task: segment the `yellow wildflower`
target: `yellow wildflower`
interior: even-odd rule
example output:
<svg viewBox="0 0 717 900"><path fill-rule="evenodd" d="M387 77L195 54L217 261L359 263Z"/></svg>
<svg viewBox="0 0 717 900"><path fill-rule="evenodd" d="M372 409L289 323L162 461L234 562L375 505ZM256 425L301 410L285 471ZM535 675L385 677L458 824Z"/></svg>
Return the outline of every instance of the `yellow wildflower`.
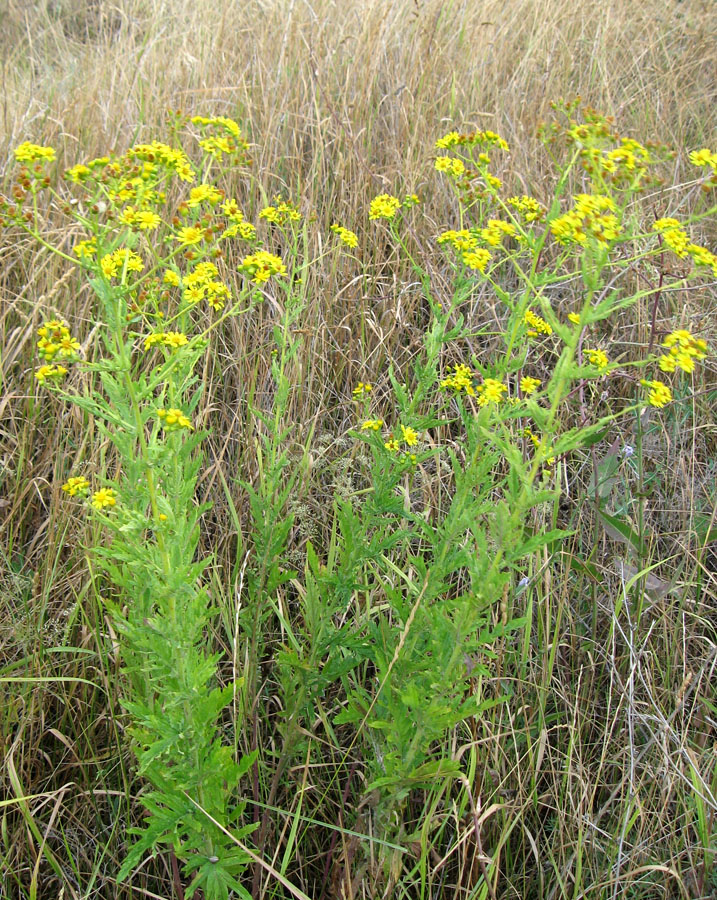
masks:
<svg viewBox="0 0 717 900"><path fill-rule="evenodd" d="M71 497L85 493L89 487L89 482L84 476L77 476L73 477L70 477L66 483L62 485L61 489Z"/></svg>
<svg viewBox="0 0 717 900"><path fill-rule="evenodd" d="M46 381L50 380L59 381L66 375L68 370L64 367L60 365L42 365L35 371L34 375L40 384L45 384Z"/></svg>
<svg viewBox="0 0 717 900"><path fill-rule="evenodd" d="M14 150L14 154L17 161L22 162L34 162L38 161L45 162L50 162L54 160L56 156L56 151L51 147L40 146L29 142L24 142Z"/></svg>
<svg viewBox="0 0 717 900"><path fill-rule="evenodd" d="M418 434L413 428L402 425L400 427L401 429L402 439L409 447L414 446L418 443Z"/></svg>
<svg viewBox="0 0 717 900"><path fill-rule="evenodd" d="M383 420L379 419L368 419L362 423L361 427L361 431L368 430L380 431L383 425Z"/></svg>
<svg viewBox="0 0 717 900"><path fill-rule="evenodd" d="M179 409L174 408L162 409L157 410L157 414L161 421L166 431L173 431L181 429L193 430L193 426L190 419Z"/></svg>
<svg viewBox="0 0 717 900"><path fill-rule="evenodd" d="M672 394L670 388L658 380L641 380L641 384L649 389L648 398L649 404L660 409L672 400Z"/></svg>
<svg viewBox="0 0 717 900"><path fill-rule="evenodd" d="M490 403L500 403L503 399L503 393L507 391L507 387L499 381L495 379L488 378L484 380L483 384L479 388L480 393L478 400L479 405L484 406Z"/></svg>
<svg viewBox="0 0 717 900"><path fill-rule="evenodd" d="M352 393L355 398L361 397L369 393L373 390L372 385L368 383L359 382L357 386L353 389Z"/></svg>
<svg viewBox="0 0 717 900"><path fill-rule="evenodd" d="M477 270L483 273L491 258L491 254L485 248L477 248L479 249L463 252L462 259L465 265L472 269Z"/></svg>
<svg viewBox="0 0 717 900"><path fill-rule="evenodd" d="M456 178L462 176L465 172L465 164L458 158L442 156L435 159L435 166L436 170L444 173Z"/></svg>
<svg viewBox="0 0 717 900"><path fill-rule="evenodd" d="M541 317L536 314L531 310L527 309L524 315L524 322L531 327L528 332L528 336L535 337L539 334L551 335L553 332L552 327Z"/></svg>
<svg viewBox="0 0 717 900"><path fill-rule="evenodd" d="M176 239L183 245L192 245L200 242L203 238L203 230L195 226L186 226L177 231Z"/></svg>
<svg viewBox="0 0 717 900"><path fill-rule="evenodd" d="M396 197L388 194L382 194L375 197L371 202L369 212L369 219L374 220L382 218L392 219L401 206L400 200Z"/></svg>
<svg viewBox="0 0 717 900"><path fill-rule="evenodd" d="M103 488L93 493L91 503L92 507L98 510L108 507L114 507L117 502L115 489L110 488Z"/></svg>
<svg viewBox="0 0 717 900"><path fill-rule="evenodd" d="M338 235L339 239L346 245L351 248L357 247L358 243L358 236L352 231L336 224L332 224L329 229Z"/></svg>
<svg viewBox="0 0 717 900"><path fill-rule="evenodd" d="M205 202L214 205L221 199L222 195L220 191L212 185L208 184L200 184L190 190L189 197L187 201L187 206L191 208L196 208Z"/></svg>
<svg viewBox="0 0 717 900"><path fill-rule="evenodd" d="M266 251L258 251L255 253L245 257L239 267L239 270L249 275L255 283L260 284L265 282L274 275L286 275L286 267L279 257Z"/></svg>
<svg viewBox="0 0 717 900"><path fill-rule="evenodd" d="M599 349L586 349L584 352L588 360L590 365L594 366L601 371L607 370L609 363L608 357L604 351Z"/></svg>
<svg viewBox="0 0 717 900"><path fill-rule="evenodd" d="M384 447L391 452L398 452L400 449L400 444L396 439L392 439L384 443Z"/></svg>
<svg viewBox="0 0 717 900"><path fill-rule="evenodd" d="M535 392L541 385L541 380L528 376L524 376L520 382L520 389L524 396L529 396Z"/></svg>

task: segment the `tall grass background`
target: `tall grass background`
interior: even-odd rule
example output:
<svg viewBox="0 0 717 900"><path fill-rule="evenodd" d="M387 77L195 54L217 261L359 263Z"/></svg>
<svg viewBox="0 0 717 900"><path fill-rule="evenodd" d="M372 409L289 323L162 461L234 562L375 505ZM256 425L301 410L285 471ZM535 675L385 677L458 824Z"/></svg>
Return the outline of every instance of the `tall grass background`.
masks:
<svg viewBox="0 0 717 900"><path fill-rule="evenodd" d="M516 190L549 201L547 163L535 130L555 98L575 95L615 118L622 133L687 149L716 145L717 17L709 0L609 0L576 4L558 0L376 0L245 0L6 1L0 4L0 171L9 171L12 149L25 139L57 148L60 166L165 135L167 109L237 118L253 145L253 172L267 200L281 192L314 218L306 255L319 256L331 222L361 230L373 195L418 192L426 211L411 237L440 294L444 264L433 239L446 226L447 197L432 171L433 141L450 129L492 128L508 140L512 151L499 175ZM566 565L547 557L534 578L535 625L528 665L517 680L510 712L487 718L477 730L473 791L488 802L481 820L484 852L493 854L495 896L508 898L713 897L717 783L715 479L714 360L708 359L693 383L702 415L682 406L655 418L641 449L651 488L645 514L651 535L646 616L634 633L616 627L615 607L632 575L623 538L601 526L589 507L592 465L570 472L560 513L576 530L571 547L590 557L598 577L575 578ZM114 639L98 605L87 555L92 525L68 516L59 500L67 457L112 472L113 456L89 420L70 407L58 416L37 399L33 376L34 328L50 312L77 323L91 346L96 313L90 292L28 239L0 246L2 381L0 429L0 897L175 897L180 890L170 857L158 856L127 887L114 884L138 785L122 730ZM284 424L291 427L290 456L305 472L285 512L294 516L288 555L300 570L308 538L318 548L330 546L332 498L351 494L356 443L345 435L356 423L350 392L359 379L375 383L375 415L389 398L387 366L406 372L423 339L420 285L389 244L367 236L360 244L361 270L326 264L308 269L301 349ZM214 504L204 520L203 549L213 554L211 587L226 627L214 639L227 656L250 545L247 496L238 484L259 479L258 440L246 403L270 410L273 310L265 304L251 319L229 319L205 360L202 407L211 430L198 499ZM368 743L348 760L328 742L305 765L288 769L271 798L271 827L261 855L311 898L374 897L381 879L355 833L371 833L370 806L361 795L361 753L371 752ZM412 828L429 816L453 838L449 860L426 848L430 897L473 897L482 877L470 828L447 802L435 810L415 799ZM659 323L666 331L687 322L714 347L717 343L713 284L668 298ZM252 740L271 758L275 737L271 666L265 660ZM611 322L611 337L626 350L646 341L648 312L636 309ZM488 292L469 311L476 328L496 320ZM271 875L254 888L263 897L289 896ZM674 160L673 183L692 178L683 152ZM419 896L400 878L389 886L393 897ZM657 215L669 215L669 190L655 200ZM244 185L229 174L226 189L240 196ZM635 435L614 433L609 440L633 445ZM703 239L714 250L714 224Z"/></svg>

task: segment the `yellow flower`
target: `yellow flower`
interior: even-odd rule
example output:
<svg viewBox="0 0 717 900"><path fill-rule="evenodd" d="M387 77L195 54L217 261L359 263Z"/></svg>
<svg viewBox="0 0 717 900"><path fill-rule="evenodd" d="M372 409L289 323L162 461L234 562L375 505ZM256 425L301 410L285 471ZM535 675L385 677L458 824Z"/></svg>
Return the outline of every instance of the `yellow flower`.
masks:
<svg viewBox="0 0 717 900"><path fill-rule="evenodd" d="M204 202L214 205L221 199L222 195L220 191L212 185L206 184L200 184L190 190L189 197L186 204L191 208L196 208Z"/></svg>
<svg viewBox="0 0 717 900"><path fill-rule="evenodd" d="M170 332L164 333L162 343L167 346L173 349L177 349L182 346L186 345L188 343L188 339L185 333L174 331L176 332Z"/></svg>
<svg viewBox="0 0 717 900"><path fill-rule="evenodd" d="M372 220L383 218L392 219L401 206L399 199L394 196L386 194L380 194L371 201L369 213L369 219Z"/></svg>
<svg viewBox="0 0 717 900"><path fill-rule="evenodd" d="M193 430L193 426L190 419L179 409L174 408L162 409L157 410L157 414L161 421L166 431L173 431L181 429Z"/></svg>
<svg viewBox="0 0 717 900"><path fill-rule="evenodd" d="M85 493L89 487L89 482L84 476L76 476L74 477L70 477L66 483L62 485L62 490L69 494L70 497Z"/></svg>
<svg viewBox="0 0 717 900"><path fill-rule="evenodd" d="M108 507L113 507L117 504L116 493L112 488L103 488L93 493L91 503L92 507L98 510Z"/></svg>
<svg viewBox="0 0 717 900"><path fill-rule="evenodd" d="M465 173L465 166L461 159L445 156L440 156L435 161L435 169L449 175L455 178L459 177Z"/></svg>
<svg viewBox="0 0 717 900"><path fill-rule="evenodd" d="M203 230L195 226L185 226L179 230L175 238L178 241L185 246L199 243L203 238Z"/></svg>
<svg viewBox="0 0 717 900"><path fill-rule="evenodd" d="M529 336L534 337L540 334L551 335L553 332L552 327L546 321L529 309L524 314L524 323L532 327L528 332Z"/></svg>
<svg viewBox="0 0 717 900"><path fill-rule="evenodd" d="M437 239L437 244L442 245L449 242L456 250L463 252L475 249L478 245L478 240L476 236L467 229L449 230L441 233Z"/></svg>
<svg viewBox="0 0 717 900"><path fill-rule="evenodd" d="M491 258L491 254L485 248L477 248L479 249L463 252L462 259L465 265L472 269L477 270L483 273Z"/></svg>
<svg viewBox="0 0 717 900"><path fill-rule="evenodd" d="M528 376L524 376L520 382L520 389L524 396L529 396L535 392L541 385L541 380Z"/></svg>
<svg viewBox="0 0 717 900"><path fill-rule="evenodd" d="M48 380L52 380L59 381L66 375L68 370L62 366L58 365L42 365L33 373L40 384L44 384Z"/></svg>
<svg viewBox="0 0 717 900"><path fill-rule="evenodd" d="M597 368L601 371L607 370L609 363L608 358L604 351L597 349L585 349L585 354L588 359L589 363Z"/></svg>
<svg viewBox="0 0 717 900"><path fill-rule="evenodd" d="M581 325L581 319L580 314L574 313L569 313L567 317L570 322L576 325Z"/></svg>
<svg viewBox="0 0 717 900"><path fill-rule="evenodd" d="M330 225L330 230L338 235L341 241L350 248L355 248L358 244L358 236L352 231L336 224Z"/></svg>
<svg viewBox="0 0 717 900"><path fill-rule="evenodd" d="M167 269L164 273L163 279L163 283L171 286L178 287L181 281L179 274L172 270Z"/></svg>
<svg viewBox="0 0 717 900"><path fill-rule="evenodd" d="M18 162L33 162L37 161L50 162L54 160L57 152L51 147L40 146L29 142L24 142L15 149L14 154Z"/></svg>
<svg viewBox="0 0 717 900"><path fill-rule="evenodd" d="M89 167L83 164L79 164L67 169L64 174L65 179L74 183L81 183L92 173Z"/></svg>
<svg viewBox="0 0 717 900"><path fill-rule="evenodd" d="M159 215L151 211L145 210L141 210L136 213L134 219L134 223L140 230L151 230L157 228L161 221Z"/></svg>
<svg viewBox="0 0 717 900"><path fill-rule="evenodd" d="M670 388L660 381L656 380L649 381L645 380L641 380L641 384L649 389L648 398L649 404L660 409L672 400L672 394Z"/></svg>
<svg viewBox="0 0 717 900"><path fill-rule="evenodd" d="M440 382L441 389L450 388L459 393L463 389L470 397L476 394L473 382L473 374L469 367L463 364L456 364L454 367L454 374L447 377Z"/></svg>
<svg viewBox="0 0 717 900"><path fill-rule="evenodd" d="M396 439L392 439L384 443L384 447L391 452L397 452L401 449L399 443Z"/></svg>
<svg viewBox="0 0 717 900"><path fill-rule="evenodd" d="M379 419L370 419L363 422L361 426L361 431L367 430L371 430L378 431L382 428L383 424L383 420Z"/></svg>
<svg viewBox="0 0 717 900"><path fill-rule="evenodd" d="M710 166L713 170L717 168L717 153L713 153L707 148L701 148L703 149L692 151L689 155L689 159L692 164L697 167Z"/></svg>
<svg viewBox="0 0 717 900"><path fill-rule="evenodd" d="M92 236L92 238L80 241L73 246L73 252L81 259L89 259L95 256L97 247L96 238Z"/></svg>
<svg viewBox="0 0 717 900"><path fill-rule="evenodd" d="M255 283L260 284L266 282L272 275L286 275L286 267L279 257L266 251L258 251L255 253L245 257L239 267L239 270L250 276Z"/></svg>
<svg viewBox="0 0 717 900"><path fill-rule="evenodd" d="M500 403L503 398L503 393L507 391L507 387L497 380L489 378L485 379L480 389L479 405L485 405L489 403Z"/></svg>
<svg viewBox="0 0 717 900"><path fill-rule="evenodd" d="M414 446L418 443L418 434L413 428L401 425L401 429L402 439L409 447Z"/></svg>
<svg viewBox="0 0 717 900"><path fill-rule="evenodd" d="M520 213L527 224L536 221L541 221L545 218L547 211L545 207L532 197L526 195L510 197L506 202Z"/></svg>
<svg viewBox="0 0 717 900"><path fill-rule="evenodd" d="M353 389L353 396L357 398L369 393L373 390L372 385L368 383L359 382L356 388Z"/></svg>

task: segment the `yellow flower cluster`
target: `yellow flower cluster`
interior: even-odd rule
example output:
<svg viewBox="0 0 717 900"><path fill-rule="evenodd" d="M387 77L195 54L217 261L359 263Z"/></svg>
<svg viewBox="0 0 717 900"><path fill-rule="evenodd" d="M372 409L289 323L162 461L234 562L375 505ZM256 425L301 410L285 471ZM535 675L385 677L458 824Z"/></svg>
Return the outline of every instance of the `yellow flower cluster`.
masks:
<svg viewBox="0 0 717 900"><path fill-rule="evenodd" d="M115 506L117 502L116 493L114 489L110 488L103 488L93 493L91 502L91 506L98 510L105 508L111 508Z"/></svg>
<svg viewBox="0 0 717 900"><path fill-rule="evenodd" d="M178 231L174 238L183 246L189 246L201 242L204 237L204 231L200 228L196 226L185 226L178 230Z"/></svg>
<svg viewBox="0 0 717 900"><path fill-rule="evenodd" d="M397 197L387 194L380 194L371 201L369 212L369 219L374 220L382 218L392 219L401 207L401 202Z"/></svg>
<svg viewBox="0 0 717 900"><path fill-rule="evenodd" d="M380 431L384 423L382 419L368 419L363 422L361 426L361 431L367 430Z"/></svg>
<svg viewBox="0 0 717 900"><path fill-rule="evenodd" d="M151 144L138 144L128 150L126 154L127 159L144 161L161 166L166 170L175 174L183 181L192 182L195 178L195 173L188 159L182 150L174 149L163 143L154 140Z"/></svg>
<svg viewBox="0 0 717 900"><path fill-rule="evenodd" d="M185 202L189 208L197 208L203 203L207 203L211 206L216 205L222 198L222 192L213 185L204 183L192 188L189 193L189 199Z"/></svg>
<svg viewBox="0 0 717 900"><path fill-rule="evenodd" d="M478 246L478 240L477 236L467 229L459 230L448 230L440 234L436 241L440 245L448 243L455 249L460 252L472 250Z"/></svg>
<svg viewBox="0 0 717 900"><path fill-rule="evenodd" d="M661 346L669 350L668 354L662 355L659 361L660 369L665 372L673 372L678 368L687 373L692 373L695 368L695 361L705 359L708 351L708 345L704 340L696 338L687 330L681 329L669 334Z"/></svg>
<svg viewBox="0 0 717 900"><path fill-rule="evenodd" d="M460 253L463 263L470 268L483 273L491 258L491 254L487 249L479 247L478 237L472 232L466 229L458 230L448 230L439 235L437 242L442 245L449 244Z"/></svg>
<svg viewBox="0 0 717 900"><path fill-rule="evenodd" d="M359 382L357 386L353 389L352 393L354 398L358 398L362 397L371 392L372 392L373 388L371 384L367 383Z"/></svg>
<svg viewBox="0 0 717 900"><path fill-rule="evenodd" d="M34 375L38 382L43 385L48 381L60 381L66 375L68 370L64 366L58 365L42 365L35 371Z"/></svg>
<svg viewBox="0 0 717 900"><path fill-rule="evenodd" d="M101 268L106 278L114 278L121 274L126 270L128 272L141 272L144 267L143 261L139 255L128 249L124 248L119 248L112 253L103 256L100 262Z"/></svg>
<svg viewBox="0 0 717 900"><path fill-rule="evenodd" d="M64 173L64 178L72 183L79 184L84 182L91 174L91 169L86 165L81 163L67 169Z"/></svg>
<svg viewBox="0 0 717 900"><path fill-rule="evenodd" d="M482 239L490 246L497 247L501 245L502 241L506 236L513 237L517 236L517 228L511 223L496 219L489 219L486 227L482 228L479 233Z"/></svg>
<svg viewBox="0 0 717 900"><path fill-rule="evenodd" d="M564 244L576 243L584 246L591 237L602 243L607 243L617 238L621 232L621 226L615 214L615 202L609 196L580 194L574 197L575 207L567 213L553 220L550 224L550 229L557 242Z"/></svg>
<svg viewBox="0 0 717 900"><path fill-rule="evenodd" d="M80 346L79 341L73 338L66 324L58 320L51 320L44 323L37 331L39 339L37 346L40 355L48 364L58 359L72 360L76 358ZM43 366L44 376L40 377L39 370L35 375L41 383L47 378L59 375L58 371L52 372L47 370L52 367ZM65 370L60 374L66 374Z"/></svg>
<svg viewBox="0 0 717 900"><path fill-rule="evenodd" d="M692 164L697 167L709 167L711 171L709 180L703 184L703 189L708 190L712 187L717 187L717 152L713 152L706 148L693 151L689 154L689 159Z"/></svg>
<svg viewBox="0 0 717 900"><path fill-rule="evenodd" d="M338 235L339 239L347 246L351 248L357 247L358 243L358 236L352 231L336 224L331 224L330 229L331 231Z"/></svg>
<svg viewBox="0 0 717 900"><path fill-rule="evenodd" d="M490 403L499 403L504 399L503 394L507 391L507 387L499 381L495 379L488 378L484 380L483 384L477 387L478 399L478 405L484 406Z"/></svg>
<svg viewBox="0 0 717 900"><path fill-rule="evenodd" d="M120 221L125 224L135 229L142 230L152 230L158 227L161 222L159 215L149 210L137 210L132 206L128 206L120 216Z"/></svg>
<svg viewBox="0 0 717 900"><path fill-rule="evenodd" d="M24 142L14 150L14 154L17 161L26 163L35 162L53 162L56 156L56 151L51 147L40 146L29 142Z"/></svg>
<svg viewBox="0 0 717 900"><path fill-rule="evenodd" d="M254 240L256 237L256 229L254 225L246 221L243 214L238 205L237 201L233 199L227 199L222 205L222 212L232 223L221 235L222 239L232 238L238 235L245 240Z"/></svg>
<svg viewBox="0 0 717 900"><path fill-rule="evenodd" d="M463 252L462 259L465 265L470 268L479 271L483 274L491 258L491 254L485 248L477 248L479 249Z"/></svg>
<svg viewBox="0 0 717 900"><path fill-rule="evenodd" d="M546 207L540 203L534 198L526 195L514 196L507 199L506 203L514 208L522 217L526 223L536 222L540 222L544 220L547 213Z"/></svg>
<svg viewBox="0 0 717 900"><path fill-rule="evenodd" d="M282 227L288 223L300 221L302 217L301 214L293 203L282 201L281 198L276 198L276 205L263 208L259 214L259 218Z"/></svg>
<svg viewBox="0 0 717 900"><path fill-rule="evenodd" d="M608 358L605 352L599 349L586 349L584 352L588 360L589 364L595 367L600 371L603 372L607 371L609 364Z"/></svg>
<svg viewBox="0 0 717 900"><path fill-rule="evenodd" d="M474 375L470 368L464 364L456 364L454 367L454 373L441 381L440 384L441 389L451 388L458 394L463 390L470 396L475 396L476 392L475 387Z"/></svg>
<svg viewBox="0 0 717 900"><path fill-rule="evenodd" d="M642 385L649 389L648 398L648 403L652 406L659 408L663 407L672 400L672 394L670 388L662 382L658 380L640 380Z"/></svg>
<svg viewBox="0 0 717 900"><path fill-rule="evenodd" d="M183 289L183 299L190 304L195 304L205 299L212 308L218 311L224 307L224 301L230 297L230 289L226 284L218 279L218 268L212 261L201 261L181 281ZM175 273L165 272L165 282L170 276L173 282L176 277L178 285L179 280Z"/></svg>
<svg viewBox="0 0 717 900"><path fill-rule="evenodd" d="M144 346L145 351L156 345L166 346L173 350L185 345L188 343L188 337L182 332L159 332L146 336Z"/></svg>
<svg viewBox="0 0 717 900"><path fill-rule="evenodd" d="M250 276L255 283L260 284L265 283L268 279L274 275L286 275L286 267L279 257L266 251L259 251L244 258L238 269Z"/></svg>
<svg viewBox="0 0 717 900"><path fill-rule="evenodd" d="M73 246L73 251L80 259L85 260L91 259L95 256L97 248L97 244L95 236L91 238L79 241L78 243Z"/></svg>
<svg viewBox="0 0 717 900"><path fill-rule="evenodd" d="M398 453L401 449L401 445L404 444L409 448L414 447L418 442L418 433L411 427L400 425L400 438L392 438L385 442L384 446L389 452ZM416 454L404 450L403 458L412 464L415 464L417 460Z"/></svg>
<svg viewBox="0 0 717 900"><path fill-rule="evenodd" d="M436 170L455 178L462 176L465 172L465 164L458 158L442 156L435 159L435 168Z"/></svg>
<svg viewBox="0 0 717 900"><path fill-rule="evenodd" d="M160 419L162 424L166 431L175 431L183 429L193 430L193 426L190 419L179 409L174 408L162 409L157 410L157 414Z"/></svg>
<svg viewBox="0 0 717 900"><path fill-rule="evenodd" d="M241 132L240 127L236 121L230 118L222 116L211 117L195 116L190 119L192 124L206 128L212 126L224 131L237 140L241 139Z"/></svg>
<svg viewBox="0 0 717 900"><path fill-rule="evenodd" d="M475 131L461 134L455 131L451 131L437 140L435 145L437 149L449 149L456 146L469 145L482 145L495 146L505 151L509 151L509 147L506 141L496 133L492 131Z"/></svg>
<svg viewBox="0 0 717 900"><path fill-rule="evenodd" d="M527 333L529 337L537 337L538 334L551 335L553 331L552 327L541 317L536 314L531 310L527 309L524 315L524 323L528 325L529 329Z"/></svg>
<svg viewBox="0 0 717 900"><path fill-rule="evenodd" d="M534 393L540 386L541 382L539 379L528 376L524 376L520 382L520 389L523 395L527 397Z"/></svg>
<svg viewBox="0 0 717 900"><path fill-rule="evenodd" d="M706 248L691 242L687 233L681 223L676 219L669 217L656 220L652 228L661 235L664 242L678 257L683 259L690 257L697 266L709 266L717 278L717 256Z"/></svg>
<svg viewBox="0 0 717 900"><path fill-rule="evenodd" d="M66 483L62 485L62 490L72 497L86 493L89 487L89 482L84 476L76 476L74 477L70 477Z"/></svg>
<svg viewBox="0 0 717 900"><path fill-rule="evenodd" d="M195 116L190 119L193 125L197 125L206 133L215 130L220 134L207 134L204 138L199 140L199 144L203 151L213 158L220 159L226 154L242 153L248 149L248 144L242 136L238 123L228 117L220 116L210 118L201 116Z"/></svg>

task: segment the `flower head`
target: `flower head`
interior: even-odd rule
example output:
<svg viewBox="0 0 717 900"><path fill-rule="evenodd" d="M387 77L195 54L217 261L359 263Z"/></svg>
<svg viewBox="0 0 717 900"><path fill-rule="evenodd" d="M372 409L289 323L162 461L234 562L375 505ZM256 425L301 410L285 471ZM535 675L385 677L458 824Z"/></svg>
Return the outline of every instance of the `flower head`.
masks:
<svg viewBox="0 0 717 900"><path fill-rule="evenodd" d="M641 380L641 384L649 389L648 398L648 403L657 408L662 408L672 400L672 394L670 388L662 382L658 380Z"/></svg>
<svg viewBox="0 0 717 900"><path fill-rule="evenodd" d="M383 218L392 219L401 206L401 202L397 197L387 194L380 194L371 201L369 213L369 219L372 220Z"/></svg>
<svg viewBox="0 0 717 900"><path fill-rule="evenodd" d="M182 429L193 430L193 426L190 419L179 409L174 408L162 409L157 410L157 414L161 421L166 431L174 431Z"/></svg>
<svg viewBox="0 0 717 900"><path fill-rule="evenodd" d="M83 494L89 489L89 481L83 476L76 476L74 477L70 477L66 483L62 485L62 490L66 492L71 498L79 494Z"/></svg>
<svg viewBox="0 0 717 900"><path fill-rule="evenodd" d="M104 508L110 508L115 506L117 502L116 493L114 489L110 488L102 488L92 494L91 505L94 509L101 510Z"/></svg>

